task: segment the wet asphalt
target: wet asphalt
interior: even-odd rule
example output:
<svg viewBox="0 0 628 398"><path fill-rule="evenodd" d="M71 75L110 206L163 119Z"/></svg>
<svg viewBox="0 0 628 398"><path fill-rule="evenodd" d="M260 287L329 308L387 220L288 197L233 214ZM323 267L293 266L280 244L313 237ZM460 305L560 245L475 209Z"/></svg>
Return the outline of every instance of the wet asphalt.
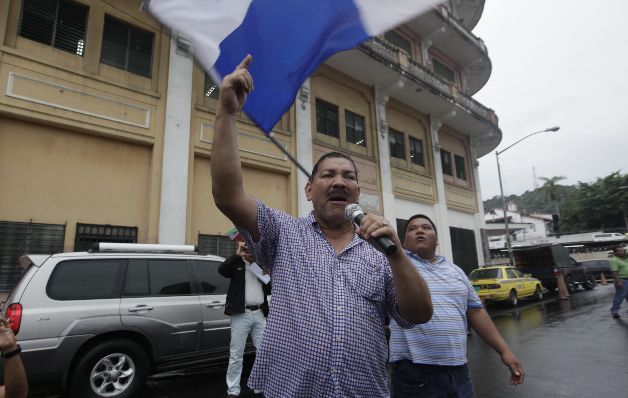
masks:
<svg viewBox="0 0 628 398"><path fill-rule="evenodd" d="M515 387L509 384L509 373L497 354L480 338L473 332L468 338L468 359L477 398L528 397L583 397L624 398L628 396L628 305L623 303L620 320L612 319L609 311L614 291L613 285L597 285L593 291L579 290L567 300L558 300L554 294L546 294L542 301L521 301L518 307L512 308L504 304L489 305L489 312L497 328L524 366L526 377L524 384ZM197 397L216 398L225 397L225 365L209 368L190 369L186 371L152 376L149 380L142 398L193 398ZM245 360L242 398L253 396L244 385L254 358L250 357ZM56 398L60 395L37 395L30 395L37 398Z"/></svg>

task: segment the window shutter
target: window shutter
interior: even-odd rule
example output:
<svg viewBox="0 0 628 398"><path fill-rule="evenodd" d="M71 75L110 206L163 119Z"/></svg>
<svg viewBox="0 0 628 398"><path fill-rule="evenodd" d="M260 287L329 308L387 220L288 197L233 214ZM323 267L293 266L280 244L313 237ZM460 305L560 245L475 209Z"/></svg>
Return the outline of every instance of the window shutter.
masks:
<svg viewBox="0 0 628 398"><path fill-rule="evenodd" d="M83 56L85 47L85 38L88 7L81 4L69 1L25 0L23 4L20 33L22 37L72 53Z"/></svg>

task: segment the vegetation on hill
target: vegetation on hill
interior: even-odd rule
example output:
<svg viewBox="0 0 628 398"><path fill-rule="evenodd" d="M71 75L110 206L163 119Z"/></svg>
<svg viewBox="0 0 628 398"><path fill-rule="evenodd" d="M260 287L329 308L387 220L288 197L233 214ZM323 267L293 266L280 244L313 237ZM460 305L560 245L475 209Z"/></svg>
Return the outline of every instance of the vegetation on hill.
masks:
<svg viewBox="0 0 628 398"><path fill-rule="evenodd" d="M605 177L599 178L593 183L579 182L575 185L562 185L558 183L566 177L560 176L541 178L544 182L543 186L532 191L527 191L520 195L508 195L505 200L516 204L519 212L530 213L539 213L560 214L560 233L573 233L591 231L625 231L628 212L628 175L617 171ZM496 208L502 209L501 196L496 196L483 202L485 211Z"/></svg>

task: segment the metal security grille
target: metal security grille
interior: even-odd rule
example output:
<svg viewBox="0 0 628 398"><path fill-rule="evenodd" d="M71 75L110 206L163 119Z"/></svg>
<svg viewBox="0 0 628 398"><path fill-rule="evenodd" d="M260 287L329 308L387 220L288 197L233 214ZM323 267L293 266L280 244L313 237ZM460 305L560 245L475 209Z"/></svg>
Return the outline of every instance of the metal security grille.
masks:
<svg viewBox="0 0 628 398"><path fill-rule="evenodd" d="M65 225L18 222L0 221L0 291L11 291L20 278L22 271L21 267L17 263L18 258L24 254L50 254L62 252L65 235Z"/></svg>
<svg viewBox="0 0 628 398"><path fill-rule="evenodd" d="M113 18L107 15L105 18L102 43L101 62L105 64L137 74L149 77L151 76L151 65L154 34L135 27Z"/></svg>
<svg viewBox="0 0 628 398"><path fill-rule="evenodd" d="M71 1L59 0L24 0L19 32L21 36L83 57L85 46L85 37L88 7Z"/></svg>
<svg viewBox="0 0 628 398"><path fill-rule="evenodd" d="M237 247L237 243L233 241L226 236L217 235L199 234L198 237L198 252L203 255L208 254L217 255L226 258L234 254Z"/></svg>
<svg viewBox="0 0 628 398"><path fill-rule="evenodd" d="M478 263L474 231L462 228L450 227L450 233L452 245L453 257L453 262L461 268L468 274L474 269L478 268Z"/></svg>
<svg viewBox="0 0 628 398"><path fill-rule="evenodd" d="M125 243L137 243L138 227L120 226L116 226L107 224L103 225L97 224L87 224L77 223L74 251L87 251L95 243L102 242Z"/></svg>

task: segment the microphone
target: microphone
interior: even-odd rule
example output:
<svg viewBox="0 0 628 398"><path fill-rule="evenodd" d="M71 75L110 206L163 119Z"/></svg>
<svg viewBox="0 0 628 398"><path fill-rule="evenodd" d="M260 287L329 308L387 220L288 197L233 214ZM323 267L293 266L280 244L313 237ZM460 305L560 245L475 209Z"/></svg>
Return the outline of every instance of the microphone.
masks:
<svg viewBox="0 0 628 398"><path fill-rule="evenodd" d="M376 246L384 253L389 256L395 253L397 249L397 247L393 241L387 237L383 236L377 237L371 237L370 242ZM352 203L346 206L345 211L345 217L353 222L359 226L363 219L364 215L363 211L358 204Z"/></svg>

